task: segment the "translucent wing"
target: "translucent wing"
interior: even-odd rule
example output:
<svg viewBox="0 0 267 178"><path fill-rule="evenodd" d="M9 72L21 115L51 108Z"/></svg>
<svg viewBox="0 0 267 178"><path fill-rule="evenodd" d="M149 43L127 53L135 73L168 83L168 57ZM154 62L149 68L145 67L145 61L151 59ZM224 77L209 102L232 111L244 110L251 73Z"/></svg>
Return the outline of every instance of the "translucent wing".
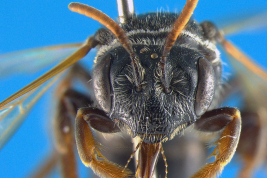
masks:
<svg viewBox="0 0 267 178"><path fill-rule="evenodd" d="M23 122L28 114L31 110L40 97L48 90L50 86L58 80L63 73L59 74L61 75L58 75L51 80L50 80L43 84L39 87L33 90L19 98L9 103L0 109L0 150L13 134L20 126Z"/></svg>
<svg viewBox="0 0 267 178"><path fill-rule="evenodd" d="M254 103L254 108L259 108L261 105L267 108L267 75L266 70L262 68L254 62L240 50L224 38L223 35L230 35L231 34L242 31L255 30L262 29L267 27L267 11L259 13L249 16L251 17L242 17L241 19L237 19L229 24L222 28L223 36L221 33L222 41L220 42L222 46L225 50L227 54L229 54L228 58L230 62L234 68L237 76L241 81L239 82L246 98Z"/></svg>
<svg viewBox="0 0 267 178"><path fill-rule="evenodd" d="M259 66L256 64L250 59L251 64L245 64L245 63L239 60L238 60L232 56L229 56L229 60L232 65L234 68L237 76L240 80L241 89L245 96L246 100L251 101L246 103L250 104L248 103L254 103L248 107L254 109L252 110L256 110L262 107L263 107L267 109L267 74L264 69L263 69ZM247 65L251 66L247 68ZM256 65L254 66L251 65Z"/></svg>
<svg viewBox="0 0 267 178"><path fill-rule="evenodd" d="M4 146L6 142L16 130L24 120L31 109L37 101L44 93L59 77L62 73L58 76L57 74L65 69L78 60L85 56L89 52L91 48L90 43L84 43L83 45L79 44L65 45L56 46L27 50L20 52L12 54L2 55L0 59L0 66L4 66L2 75L5 75L19 72L24 73L29 73L32 69L36 70L40 69L57 61L62 60L59 64L43 75L30 84L25 87L15 94L15 97L12 96L0 103L0 149ZM16 61L20 63L20 65L16 65ZM55 76L52 80L48 80L54 76ZM65 58L63 61L61 58ZM7 68L9 70L4 70ZM76 47L80 46L80 48ZM31 66L32 68L28 67Z"/></svg>
<svg viewBox="0 0 267 178"><path fill-rule="evenodd" d="M64 58L65 58L71 54L78 49L81 45L81 43L77 43L75 44L61 45L46 47L37 48L33 49L26 50L0 55L0 78L7 77L8 75L26 73L33 73L42 69L56 62L58 62Z"/></svg>
<svg viewBox="0 0 267 178"><path fill-rule="evenodd" d="M252 31L264 29L265 31L267 27L267 13L266 11L258 13L254 14L245 13L247 14L245 15L243 15L238 18L232 19L232 17L227 20L223 20L222 23L217 23L219 24L219 28L224 32L224 35L230 35L244 31ZM226 22L229 24L225 24L225 22ZM220 24L224 24L225 25L222 25Z"/></svg>

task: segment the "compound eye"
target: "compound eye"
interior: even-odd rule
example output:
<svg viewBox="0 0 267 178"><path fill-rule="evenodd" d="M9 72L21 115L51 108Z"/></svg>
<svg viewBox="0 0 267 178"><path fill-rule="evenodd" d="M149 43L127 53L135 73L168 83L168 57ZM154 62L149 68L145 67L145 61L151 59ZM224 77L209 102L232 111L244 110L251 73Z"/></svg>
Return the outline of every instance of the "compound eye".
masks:
<svg viewBox="0 0 267 178"><path fill-rule="evenodd" d="M105 58L100 60L102 61L98 63L97 63L94 69L93 74L93 83L95 96L98 102L98 103L105 112L109 112L111 108L110 85L110 80L109 82L110 74L109 75L110 69L111 57L112 56L108 55L103 57Z"/></svg>
<svg viewBox="0 0 267 178"><path fill-rule="evenodd" d="M197 116L201 116L202 114L206 112L210 105L212 101L214 95L215 83L215 76L214 71L212 66L208 60L202 57L200 57L198 61L198 82L196 95L195 106L195 112Z"/></svg>

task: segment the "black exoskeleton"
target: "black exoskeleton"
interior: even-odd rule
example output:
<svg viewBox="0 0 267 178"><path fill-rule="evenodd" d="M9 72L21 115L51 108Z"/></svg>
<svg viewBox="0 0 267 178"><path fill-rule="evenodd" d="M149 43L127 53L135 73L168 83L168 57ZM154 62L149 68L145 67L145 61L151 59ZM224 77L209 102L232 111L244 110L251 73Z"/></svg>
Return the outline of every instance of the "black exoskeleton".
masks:
<svg viewBox="0 0 267 178"><path fill-rule="evenodd" d="M217 50L214 44L205 39L202 28L196 21L190 20L185 30L177 39L170 52L166 65L166 73L171 89L171 93L165 93L160 79L160 73L158 69L158 64L162 55L162 47L169 32L178 15L169 13L151 13L137 16L131 19L127 23L122 25L123 29L128 32L128 37L132 44L135 53L139 58L142 68L142 89L137 92L134 82L130 56L110 31L101 29L96 33L95 38L101 45L98 52L95 63L93 77L94 89L99 106L113 121L117 120L120 127L125 126L130 130L133 137L139 135L146 143L154 143L168 140L196 121L209 107L214 98L214 92L220 87L221 71L221 64Z"/></svg>
<svg viewBox="0 0 267 178"><path fill-rule="evenodd" d="M194 123L194 129L204 132L220 132L222 136L216 141L215 156L215 161L204 166L192 178L198 178L215 177L232 158L238 143L241 127L241 121L240 112L235 108L226 107L222 108L216 108L220 102L221 80L221 63L220 56L215 43L227 43L220 32L209 22L198 23L190 18L197 0L188 0L181 14L169 13L151 13L135 16L134 11L128 3L133 1L117 0L118 4L122 3L119 12L124 11L119 17L120 25L101 12L89 6L77 3L72 3L68 6L71 10L93 18L107 27L98 30L96 34L88 39L83 47L88 50L94 47L99 47L95 60L92 79L94 96L96 101L86 108L79 108L75 121L75 138L79 155L83 163L91 168L99 177L131 177L131 172L127 167L130 162L129 158L124 168L109 161L102 154L93 133L94 130L104 133L113 133L125 130L131 135L135 148L130 157L136 156L136 177L149 178L155 174L156 164L160 152L165 166L165 178L167 177L168 169L167 159L164 153L162 143L173 138L176 134L180 134L188 127ZM86 103L79 103L78 105L82 107ZM69 102L66 107L74 104ZM90 101L93 96L89 96Z"/></svg>

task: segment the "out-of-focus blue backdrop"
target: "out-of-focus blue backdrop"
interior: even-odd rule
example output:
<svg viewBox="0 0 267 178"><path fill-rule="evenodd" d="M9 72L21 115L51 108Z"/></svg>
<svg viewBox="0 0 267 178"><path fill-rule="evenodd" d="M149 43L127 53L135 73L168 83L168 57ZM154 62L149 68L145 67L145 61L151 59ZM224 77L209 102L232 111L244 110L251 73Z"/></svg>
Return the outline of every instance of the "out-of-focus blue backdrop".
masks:
<svg viewBox="0 0 267 178"><path fill-rule="evenodd" d="M66 0L56 1L43 0L41 1L31 1L27 0L21 1L15 1L1 0L0 13L0 54L25 49L60 44L79 42L84 41L88 36L93 34L102 25L91 19L81 15L69 11L67 7L71 1ZM7 144L0 152L0 178L16 178L25 177L40 164L40 163L52 150L51 141L52 143L51 134L52 131L50 122L53 115L50 106L51 95L54 91L49 91L49 93L43 97L21 127ZM198 21L209 20L220 26L228 20L238 19L244 14L267 10L267 0L248 0L244 1L238 0L218 0L214 1L208 0L201 0L193 14ZM267 68L267 36L266 31L260 31L240 33L229 36L229 39L259 63ZM167 0L163 1L155 0L135 0L135 9L137 14L154 11L174 11L179 12L185 4L185 0ZM20 76L16 75L0 80L0 99L1 101L37 77L42 73L28 76ZM113 19L117 19L117 8L115 0L94 0L96 1L81 0L80 2L94 7L104 12ZM241 166L236 163L232 163L225 168L221 177L236 177L237 171ZM266 177L267 173L265 170L265 174L257 173L256 178ZM89 57L93 61L93 53ZM81 177L88 177L85 174Z"/></svg>

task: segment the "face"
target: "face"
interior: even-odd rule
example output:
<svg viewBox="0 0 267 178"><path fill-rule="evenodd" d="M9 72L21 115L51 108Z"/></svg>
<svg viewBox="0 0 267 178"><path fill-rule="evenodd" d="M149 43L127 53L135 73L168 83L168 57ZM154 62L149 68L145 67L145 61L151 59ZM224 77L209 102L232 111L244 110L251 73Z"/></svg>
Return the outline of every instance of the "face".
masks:
<svg viewBox="0 0 267 178"><path fill-rule="evenodd" d="M2 24L0 31L0 52L4 53L36 47L85 41L84 40L90 35L95 33L97 29L101 27L99 23L75 13L69 11L67 6L71 1L62 1L54 3L50 1L18 1L14 4L10 1L2 1L0 8L1 15L6 18L0 18L0 24ZM51 119L53 116L53 111L50 107L53 102L53 91L49 91L47 95L43 98L33 110L22 126L4 148L0 152L1 171L5 170L4 175L7 177L24 177L36 168L52 150ZM267 9L266 0L249 0L245 3L235 0L214 1L210 3L206 0L200 0L196 9L194 16L198 22L205 20L210 20L220 27L221 22L225 23L233 18L237 15L248 12L254 12ZM267 66L267 61L266 44L267 40L266 31L262 30L249 33L245 32L235 34L226 37L256 61L263 66ZM28 75L15 75L8 78L1 78L0 97L1 101L27 84L49 69L44 69L43 71ZM153 3L147 0L145 5L143 1L135 0L135 9L138 14L147 12L164 10L167 11L180 11L184 5L185 1L153 1ZM87 4L101 10L114 19L117 17L116 2L112 0L98 1L92 1L84 0L79 2ZM232 171L238 169L231 167L237 165L230 165L224 169L222 177L236 177ZM90 67L96 53L93 50L84 61ZM230 66L224 66L224 70L230 71ZM226 63L226 56L222 54L222 58ZM231 103L227 106L237 106ZM82 172L87 174L87 169Z"/></svg>
<svg viewBox="0 0 267 178"><path fill-rule="evenodd" d="M197 82L197 62L199 54L193 51L178 47L173 47L170 54L169 58L166 63L168 71L168 77L170 81L170 93L165 93L160 79L158 66L160 58L151 58L151 55L160 56L162 51L155 45L146 46L142 45L133 45L142 67L142 86L140 91L137 91L134 81L133 71L130 62L129 56L123 48L115 49L111 52L113 60L110 69L111 90L112 102L112 108L109 116L113 119L117 119L120 121L130 129L132 135L141 137L145 142L152 143L170 139L175 135L191 124L197 119L194 110L194 105ZM146 47L146 51L142 50Z"/></svg>

